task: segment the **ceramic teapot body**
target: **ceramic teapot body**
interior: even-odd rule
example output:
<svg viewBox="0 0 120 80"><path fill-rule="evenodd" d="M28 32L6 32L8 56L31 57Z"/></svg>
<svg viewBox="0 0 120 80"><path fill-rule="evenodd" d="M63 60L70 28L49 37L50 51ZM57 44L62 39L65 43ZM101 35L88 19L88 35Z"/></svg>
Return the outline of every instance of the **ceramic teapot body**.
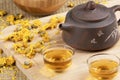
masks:
<svg viewBox="0 0 120 80"><path fill-rule="evenodd" d="M63 30L62 36L64 41L69 45L73 47L73 48L85 50L94 51L106 49L112 47L119 39L118 23L114 13L115 11L120 10L120 6L118 6L118 5L111 8L108 8L102 5L95 4L95 3L91 1L85 4L80 5L76 7L72 10L67 13L65 23L61 24L59 26L61 30ZM85 9L86 10L87 7L87 11L82 11ZM98 7L98 11L97 9ZM80 11L77 11L78 10Z"/></svg>

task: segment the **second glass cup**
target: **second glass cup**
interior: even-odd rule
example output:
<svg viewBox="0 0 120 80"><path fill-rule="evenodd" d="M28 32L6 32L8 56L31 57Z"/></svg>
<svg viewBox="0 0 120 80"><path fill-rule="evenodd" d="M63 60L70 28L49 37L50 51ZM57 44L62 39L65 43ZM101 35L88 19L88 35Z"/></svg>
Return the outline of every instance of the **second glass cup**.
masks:
<svg viewBox="0 0 120 80"><path fill-rule="evenodd" d="M45 65L47 68L52 70L56 72L62 72L66 70L70 65L71 67L72 61L72 57L74 53L73 47L72 49L71 47L64 44L52 44L50 45L49 45L43 49L43 57Z"/></svg>
<svg viewBox="0 0 120 80"><path fill-rule="evenodd" d="M94 80L111 80L117 75L119 67L120 61L120 60L117 56L103 53L99 54L96 54L92 56L89 58L88 58L87 62L89 66L89 71L91 75L94 79L92 80L96 79Z"/></svg>

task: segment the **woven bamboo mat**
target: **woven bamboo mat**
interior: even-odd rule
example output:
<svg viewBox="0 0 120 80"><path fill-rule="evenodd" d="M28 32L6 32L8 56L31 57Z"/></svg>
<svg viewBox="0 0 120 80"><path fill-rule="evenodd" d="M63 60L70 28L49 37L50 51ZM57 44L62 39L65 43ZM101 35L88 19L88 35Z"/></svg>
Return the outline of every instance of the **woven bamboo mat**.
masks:
<svg viewBox="0 0 120 80"><path fill-rule="evenodd" d="M36 17L29 14L25 12L20 9L14 4L12 0L0 0L0 10L5 10L10 14L16 14L21 13L26 17L24 18L30 19L34 19L39 18L41 17ZM67 0L69 1L67 2L66 2L64 6L62 7L56 12L53 14L64 12L69 10L72 8L67 7L68 3L68 2L71 2L73 2L75 5L83 3L83 1L89 1L87 0ZM27 79L24 74L20 71L18 71L16 77L17 75L17 79L15 80L27 80ZM6 75L6 77L7 77L7 76Z"/></svg>

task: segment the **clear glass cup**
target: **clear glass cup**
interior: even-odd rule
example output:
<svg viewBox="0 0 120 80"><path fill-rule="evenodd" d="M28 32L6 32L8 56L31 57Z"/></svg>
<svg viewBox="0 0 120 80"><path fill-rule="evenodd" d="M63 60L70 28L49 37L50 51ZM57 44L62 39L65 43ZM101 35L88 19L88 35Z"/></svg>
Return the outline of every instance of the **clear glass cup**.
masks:
<svg viewBox="0 0 120 80"><path fill-rule="evenodd" d="M44 48L42 52L43 52L43 55L44 63L47 68L52 70L56 72L62 72L66 70L67 68L71 66L72 62L72 56L74 55L74 51L72 47L71 49L71 47L64 44L52 44L48 45L48 46Z"/></svg>
<svg viewBox="0 0 120 80"><path fill-rule="evenodd" d="M101 54L96 54L92 56L87 59L87 62L89 66L89 71L90 75L95 79L92 80L96 79L94 80L111 80L117 75L120 63L120 60L117 56L104 53L99 53Z"/></svg>

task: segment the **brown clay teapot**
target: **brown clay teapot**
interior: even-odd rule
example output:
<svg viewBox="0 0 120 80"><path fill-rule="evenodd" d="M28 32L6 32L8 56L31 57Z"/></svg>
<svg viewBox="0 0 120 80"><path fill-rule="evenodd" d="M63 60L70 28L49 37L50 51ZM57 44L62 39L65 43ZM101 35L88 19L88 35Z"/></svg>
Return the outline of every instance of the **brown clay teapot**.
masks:
<svg viewBox="0 0 120 80"><path fill-rule="evenodd" d="M117 5L110 8L104 7L106 6L99 4L94 3L96 2L90 1L84 4L79 5L74 8L67 13L66 18L64 23L59 25L59 28L63 31L62 34L63 39L66 43L74 48L84 50L94 51L106 49L112 47L119 39L118 23L115 15L115 11L120 11L120 5Z"/></svg>

